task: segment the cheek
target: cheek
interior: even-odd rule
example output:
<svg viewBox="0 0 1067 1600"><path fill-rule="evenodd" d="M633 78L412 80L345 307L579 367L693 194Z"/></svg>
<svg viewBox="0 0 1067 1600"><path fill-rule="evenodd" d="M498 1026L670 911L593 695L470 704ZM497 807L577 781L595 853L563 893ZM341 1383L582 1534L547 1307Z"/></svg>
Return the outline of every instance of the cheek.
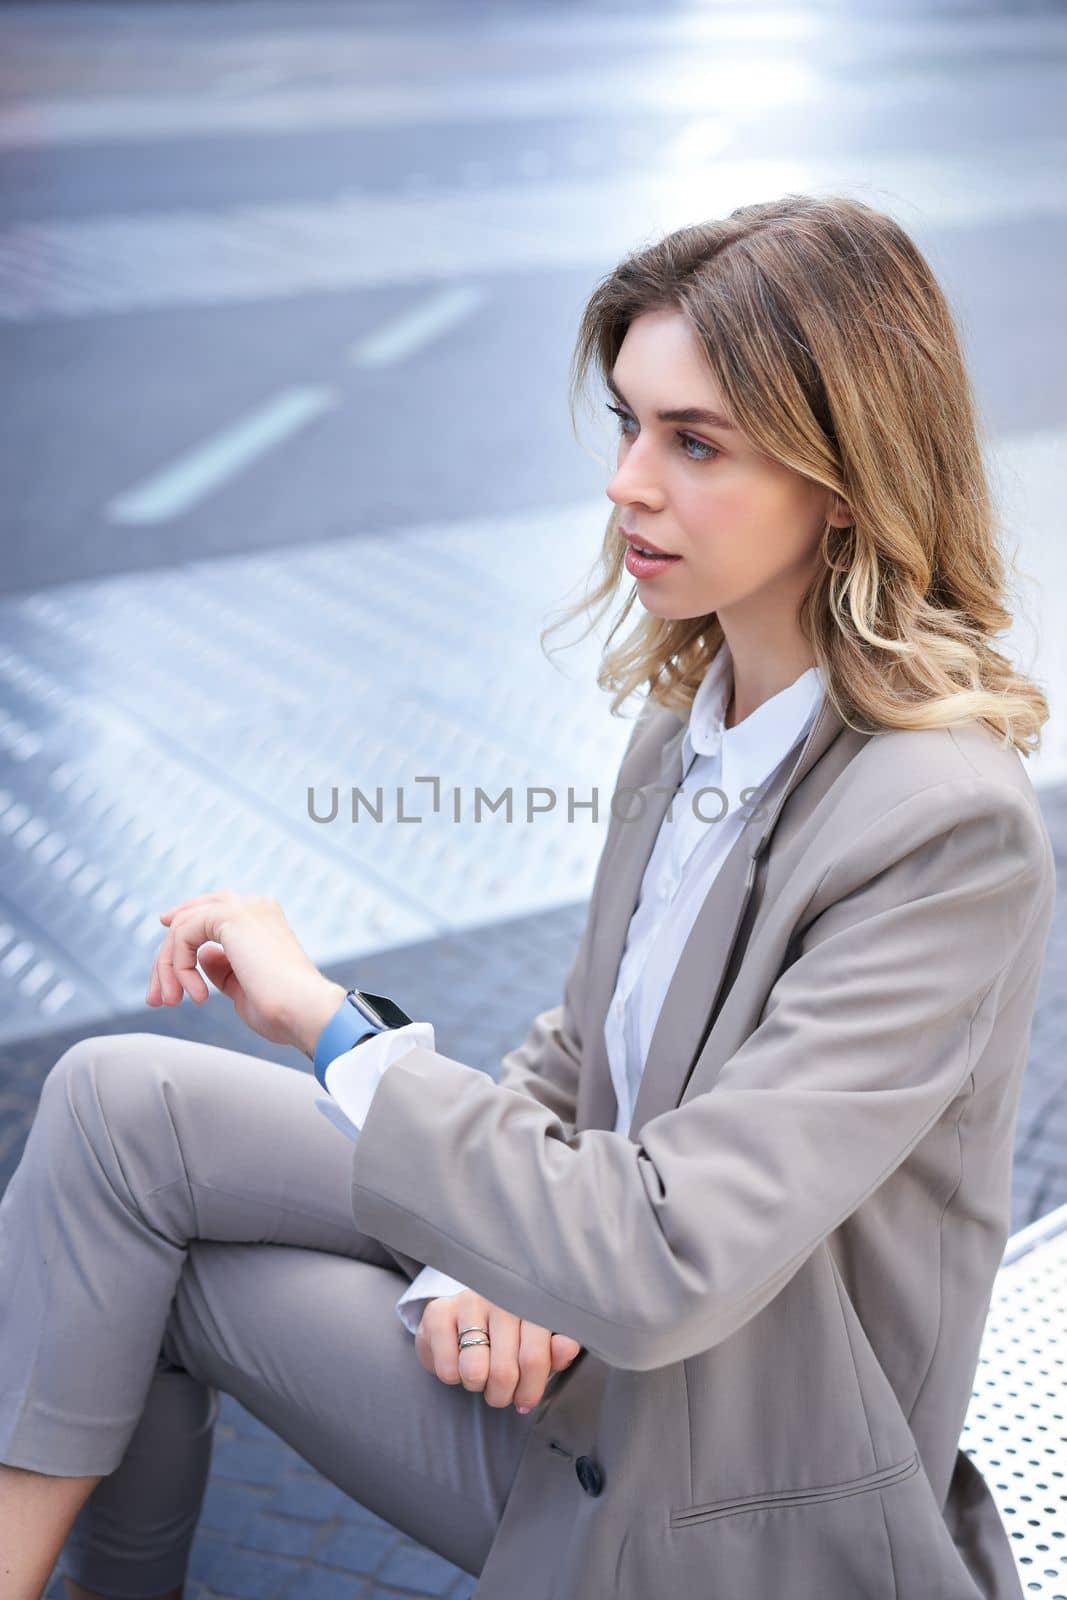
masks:
<svg viewBox="0 0 1067 1600"><path fill-rule="evenodd" d="M706 557L718 564L742 552L750 559L755 549L765 548L767 530L775 527L777 520L772 502L776 499L738 474L725 469L717 471L713 466L705 483L689 484L675 497L676 512L682 521L698 559Z"/></svg>
<svg viewBox="0 0 1067 1600"><path fill-rule="evenodd" d="M675 503L699 562L706 558L717 565L740 558L749 569L755 563L769 572L800 559L822 530L806 496L776 475L751 475L724 468L710 474L708 483L687 486Z"/></svg>

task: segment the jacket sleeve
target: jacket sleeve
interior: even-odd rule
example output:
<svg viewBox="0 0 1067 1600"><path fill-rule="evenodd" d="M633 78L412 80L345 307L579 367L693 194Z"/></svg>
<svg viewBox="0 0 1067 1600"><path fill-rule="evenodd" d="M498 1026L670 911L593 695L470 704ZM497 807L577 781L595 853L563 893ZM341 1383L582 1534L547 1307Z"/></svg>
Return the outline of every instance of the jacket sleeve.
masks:
<svg viewBox="0 0 1067 1600"><path fill-rule="evenodd" d="M582 1047L576 1010L577 996L583 992L591 927L591 901L582 935L565 981L563 1001L535 1015L523 1043L503 1056L496 1082L550 1110L568 1134L573 1133L577 1114L578 1073ZM405 1327L414 1334L428 1298L454 1294L472 1286L428 1265L412 1282L397 1301L397 1312Z"/></svg>
<svg viewBox="0 0 1067 1600"><path fill-rule="evenodd" d="M577 1115L578 1077L582 1047L576 1012L576 996L585 985L590 920L587 916L585 928L566 979L563 1001L535 1016L524 1043L503 1056L497 1081L500 1086L530 1098L553 1113L568 1133L573 1133Z"/></svg>
<svg viewBox="0 0 1067 1600"><path fill-rule="evenodd" d="M610 1365L644 1371L691 1356L726 1339L770 1302L814 1250L902 1161L961 1091L989 1036L1005 973L1026 939L1047 933L1056 878L1043 823L1021 794L1004 786L961 777L914 794L857 832L815 887L797 932L795 957L773 985L756 1028L723 1066L713 1085L644 1123L633 1138L598 1128L571 1134L551 1108L494 1083L479 1071L418 1046L394 1063L377 1091L354 1156L353 1204L357 1225L454 1275L517 1315L573 1337Z"/></svg>
<svg viewBox="0 0 1067 1600"><path fill-rule="evenodd" d="M503 1057L498 1082L553 1112L568 1132L573 1132L576 1115L577 1075L581 1048L572 1003L576 983L584 981L584 964L589 925L587 917L586 928L567 978L564 1002L537 1015L523 1044ZM400 1297L395 1308L403 1325L415 1334L428 1299L453 1294L472 1286L430 1266L424 1266ZM379 1092L381 1077L388 1074L376 1074L372 1083L361 1090L359 1120L349 1124L351 1138L358 1139L366 1118L366 1109ZM448 1060L432 1049L428 1053L434 1060ZM406 1258L405 1265L415 1271L415 1261ZM338 1095L339 1104L344 1107L344 1089ZM356 1058L361 1045L349 1054ZM426 1260L414 1252L417 1262Z"/></svg>
<svg viewBox="0 0 1067 1600"><path fill-rule="evenodd" d="M503 1058L498 1082L553 1112L569 1134L573 1131L576 1114L577 1076L580 1046L570 1006L571 986L584 958L584 939L572 964L565 1002L535 1016L526 1041ZM429 1298L449 1296L475 1286L430 1266L424 1266L397 1301L396 1309L403 1325L414 1334ZM430 1051L433 1059L449 1059Z"/></svg>

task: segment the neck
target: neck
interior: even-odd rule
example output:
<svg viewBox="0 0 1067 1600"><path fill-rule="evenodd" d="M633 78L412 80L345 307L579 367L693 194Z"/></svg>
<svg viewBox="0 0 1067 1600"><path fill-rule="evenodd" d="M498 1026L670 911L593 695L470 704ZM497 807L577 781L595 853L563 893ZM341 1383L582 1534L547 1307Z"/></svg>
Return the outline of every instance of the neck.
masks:
<svg viewBox="0 0 1067 1600"><path fill-rule="evenodd" d="M785 647L775 652L764 640L754 650L737 653L732 640L726 639L733 663L733 682L724 720L724 727L733 728L766 701L786 688L816 663L806 640L800 637L789 641Z"/></svg>

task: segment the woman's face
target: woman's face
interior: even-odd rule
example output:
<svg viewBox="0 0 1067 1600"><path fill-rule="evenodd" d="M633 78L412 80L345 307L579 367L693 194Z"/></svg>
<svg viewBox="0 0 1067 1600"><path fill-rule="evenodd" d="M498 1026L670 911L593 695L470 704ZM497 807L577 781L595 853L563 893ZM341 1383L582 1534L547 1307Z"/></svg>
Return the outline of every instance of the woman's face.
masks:
<svg viewBox="0 0 1067 1600"><path fill-rule="evenodd" d="M816 570L821 535L827 519L844 526L853 519L832 492L767 457L730 421L725 403L689 325L679 311L665 310L641 314L628 328L614 365L612 386L621 415L617 468L606 493L621 508L620 529L675 556L675 561L651 565L627 555L627 569L637 580L639 600L648 611L664 619L683 619L717 612L726 627L732 609L740 615L755 606L795 604ZM693 409L713 413L713 419L658 417L658 413Z"/></svg>

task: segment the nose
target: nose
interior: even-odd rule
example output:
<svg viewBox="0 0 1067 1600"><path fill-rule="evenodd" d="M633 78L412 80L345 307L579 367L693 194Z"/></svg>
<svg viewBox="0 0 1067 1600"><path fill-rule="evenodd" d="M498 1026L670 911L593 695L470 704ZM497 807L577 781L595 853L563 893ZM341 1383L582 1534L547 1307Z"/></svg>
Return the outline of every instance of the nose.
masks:
<svg viewBox="0 0 1067 1600"><path fill-rule="evenodd" d="M640 505L649 510L660 510L664 503L664 496L658 485L650 454L643 446L639 438L632 441L620 455L615 472L606 486L607 496L621 508L631 505Z"/></svg>

